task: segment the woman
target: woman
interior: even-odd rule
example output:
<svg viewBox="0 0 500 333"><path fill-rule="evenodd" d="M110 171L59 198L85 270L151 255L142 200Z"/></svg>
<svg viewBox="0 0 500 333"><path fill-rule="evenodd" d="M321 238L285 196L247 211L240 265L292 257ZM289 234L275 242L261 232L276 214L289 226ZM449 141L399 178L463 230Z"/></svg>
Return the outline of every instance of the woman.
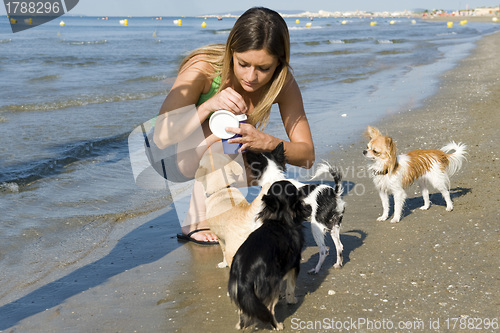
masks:
<svg viewBox="0 0 500 333"><path fill-rule="evenodd" d="M247 11L237 20L228 37L226 45L209 45L196 50L186 57L182 63L177 77L161 108L154 134L154 141L160 149L176 144L177 149L176 170L180 177L192 178L198 166L199 159L208 148L220 139L211 133L208 127L208 120L212 112L223 109L236 114L246 114L249 120L238 128L229 128L225 130L242 136L228 141L242 143L241 151L248 149L255 151L272 151L280 142L284 142L287 162L293 165L310 168L314 162L314 147L308 122L305 114L300 89L289 69L290 46L288 30L285 22L279 14L267 8L252 8ZM217 237L205 228L203 190L200 184L195 182L190 208L182 232L184 237L194 241L211 243L217 241ZM289 142L262 132L269 120L271 105L277 103ZM201 128L203 136L200 140L194 133L196 127ZM196 108L187 109L184 107L194 104Z"/></svg>

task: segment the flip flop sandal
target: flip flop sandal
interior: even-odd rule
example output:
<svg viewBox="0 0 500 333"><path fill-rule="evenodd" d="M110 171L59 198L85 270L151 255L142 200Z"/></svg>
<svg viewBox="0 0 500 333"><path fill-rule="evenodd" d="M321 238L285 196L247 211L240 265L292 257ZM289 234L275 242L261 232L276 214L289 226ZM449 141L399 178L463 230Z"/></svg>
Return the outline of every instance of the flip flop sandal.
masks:
<svg viewBox="0 0 500 333"><path fill-rule="evenodd" d="M190 241L200 245L217 245L220 243L217 241L201 241L197 240L192 237L191 236L196 233L202 231L207 231L211 229L207 228L204 228L202 229L197 229L192 231L186 235L181 233L177 234L177 236L178 240L185 241Z"/></svg>

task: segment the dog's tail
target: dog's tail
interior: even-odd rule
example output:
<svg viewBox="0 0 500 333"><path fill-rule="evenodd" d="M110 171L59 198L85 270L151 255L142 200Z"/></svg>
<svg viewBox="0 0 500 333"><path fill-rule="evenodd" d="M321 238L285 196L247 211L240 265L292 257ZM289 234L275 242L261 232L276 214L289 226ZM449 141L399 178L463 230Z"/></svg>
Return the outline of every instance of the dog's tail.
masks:
<svg viewBox="0 0 500 333"><path fill-rule="evenodd" d="M466 150L467 146L465 144L459 143L458 144L453 141L440 149L447 154L449 162L447 169L449 176L451 176L458 171L459 171L462 166L462 164L466 159L465 155L467 154Z"/></svg>
<svg viewBox="0 0 500 333"><path fill-rule="evenodd" d="M312 180L316 179L325 174L331 176L336 184L335 189L336 194L340 196L343 192L342 181L342 175L341 171L338 167L334 166L333 166L329 163L325 161L323 161L316 170L315 174L314 175L310 180Z"/></svg>
<svg viewBox="0 0 500 333"><path fill-rule="evenodd" d="M254 283L238 283L238 277L231 271L228 284L228 291L231 299L246 316L250 317L257 318L263 322L272 324L275 329L275 320L273 315L257 296L255 292Z"/></svg>

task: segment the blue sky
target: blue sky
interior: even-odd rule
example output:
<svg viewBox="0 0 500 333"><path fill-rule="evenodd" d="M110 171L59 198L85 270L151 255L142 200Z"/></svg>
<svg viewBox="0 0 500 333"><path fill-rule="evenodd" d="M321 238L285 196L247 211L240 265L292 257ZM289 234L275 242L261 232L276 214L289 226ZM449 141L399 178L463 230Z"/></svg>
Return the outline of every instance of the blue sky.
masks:
<svg viewBox="0 0 500 333"><path fill-rule="evenodd" d="M70 13L75 14L97 16L194 16L210 14L228 13L242 11L254 6L263 6L264 2L240 0L222 0L218 1L182 0L178 1L166 0L79 0L78 4ZM498 6L500 0L383 0L353 0L347 1L333 0L265 0L265 6L277 10L301 10L315 12L319 10L334 11L352 11L356 10L373 11L392 11L411 10L416 8L437 9L465 9L468 4L470 8L489 6ZM0 5L0 15L5 15L5 7Z"/></svg>

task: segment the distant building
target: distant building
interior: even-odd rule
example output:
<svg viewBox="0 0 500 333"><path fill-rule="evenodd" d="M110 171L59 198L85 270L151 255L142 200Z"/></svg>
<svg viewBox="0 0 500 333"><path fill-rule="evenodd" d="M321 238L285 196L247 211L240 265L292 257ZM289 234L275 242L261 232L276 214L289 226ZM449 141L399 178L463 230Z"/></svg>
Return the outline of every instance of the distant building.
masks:
<svg viewBox="0 0 500 333"><path fill-rule="evenodd" d="M476 8L473 12L473 15L480 16L494 16L499 14L499 7L484 7L480 8Z"/></svg>

